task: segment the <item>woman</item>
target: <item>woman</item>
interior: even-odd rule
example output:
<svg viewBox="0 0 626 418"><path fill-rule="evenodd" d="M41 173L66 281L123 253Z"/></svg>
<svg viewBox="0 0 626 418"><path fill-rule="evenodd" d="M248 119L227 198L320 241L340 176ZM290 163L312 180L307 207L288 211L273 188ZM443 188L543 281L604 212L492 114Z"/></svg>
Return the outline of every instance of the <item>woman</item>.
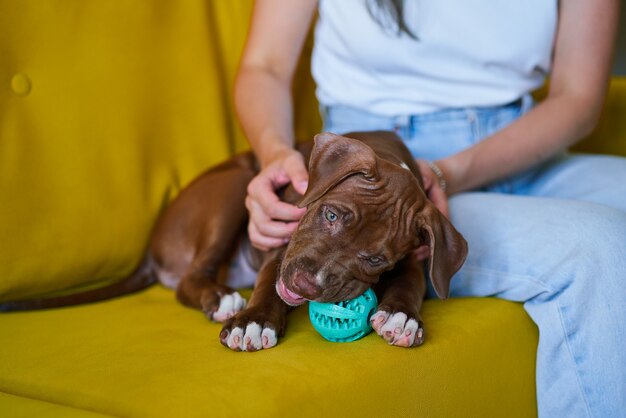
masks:
<svg viewBox="0 0 626 418"><path fill-rule="evenodd" d="M521 2L464 1L331 0L264 0L257 3L236 86L236 103L240 120L263 171L248 185L249 234L254 245L264 250L285 244L304 211L279 201L274 190L290 182L304 194L308 175L301 157L293 148L291 81L310 22L319 8L312 65L326 131L341 132L382 129L396 130L420 162L429 196L450 219L469 242L470 255L450 286L452 296L494 296L521 302L540 330L537 364L537 398L541 416L618 416L626 410L626 338L626 293L622 284L626 268L626 159L606 156L570 156L563 151L594 129L606 93L619 12L619 0L532 0ZM528 92L540 86L550 73L549 97L535 106Z"/></svg>

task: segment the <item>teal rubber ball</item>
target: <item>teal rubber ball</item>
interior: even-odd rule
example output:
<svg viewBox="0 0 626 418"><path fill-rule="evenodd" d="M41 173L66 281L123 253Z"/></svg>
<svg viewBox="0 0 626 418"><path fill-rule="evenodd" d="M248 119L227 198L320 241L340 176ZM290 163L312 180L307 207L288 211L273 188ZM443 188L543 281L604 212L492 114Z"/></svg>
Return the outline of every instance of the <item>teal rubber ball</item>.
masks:
<svg viewBox="0 0 626 418"><path fill-rule="evenodd" d="M309 302L309 316L313 326L320 335L326 339L333 342L348 342L357 340L368 334L372 329L369 320L374 313L378 304L376 296L372 288L368 290L356 298L345 301L334 303Z"/></svg>

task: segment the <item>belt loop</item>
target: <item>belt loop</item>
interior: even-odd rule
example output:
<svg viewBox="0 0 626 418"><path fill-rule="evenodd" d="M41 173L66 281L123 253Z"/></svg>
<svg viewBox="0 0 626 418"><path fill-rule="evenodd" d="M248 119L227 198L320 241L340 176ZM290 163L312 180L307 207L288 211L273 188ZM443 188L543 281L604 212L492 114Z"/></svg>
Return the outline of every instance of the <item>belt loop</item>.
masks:
<svg viewBox="0 0 626 418"><path fill-rule="evenodd" d="M394 129L397 133L398 132L408 127L410 122L410 116L408 115L401 115L393 117Z"/></svg>
<svg viewBox="0 0 626 418"><path fill-rule="evenodd" d="M478 118L478 113L475 108L467 108L466 110L466 114L467 118L470 123L474 123L477 122Z"/></svg>
<svg viewBox="0 0 626 418"><path fill-rule="evenodd" d="M466 116L469 126L472 137L472 141L476 142L482 138L482 132L481 121L479 117L479 113L476 108L467 108L466 111Z"/></svg>
<svg viewBox="0 0 626 418"><path fill-rule="evenodd" d="M530 93L525 93L521 98L521 106L520 111L521 109L521 114L525 114L526 113L534 107L534 103L535 103L534 99Z"/></svg>

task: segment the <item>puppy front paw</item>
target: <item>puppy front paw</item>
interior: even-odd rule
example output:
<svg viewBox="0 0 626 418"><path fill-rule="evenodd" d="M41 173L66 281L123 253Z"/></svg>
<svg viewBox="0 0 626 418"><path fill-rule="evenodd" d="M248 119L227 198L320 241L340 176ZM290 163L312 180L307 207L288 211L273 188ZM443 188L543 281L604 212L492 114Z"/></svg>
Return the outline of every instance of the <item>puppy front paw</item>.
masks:
<svg viewBox="0 0 626 418"><path fill-rule="evenodd" d="M424 329L422 321L418 318L413 317L401 312L390 313L384 310L379 310L369 319L375 332L392 345L402 347L413 347L421 345L424 341Z"/></svg>
<svg viewBox="0 0 626 418"><path fill-rule="evenodd" d="M265 315L254 310L244 310L226 321L220 334L220 341L224 346L236 351L244 351L251 352L274 347L278 342L278 337L282 335L284 326L284 321L271 320Z"/></svg>

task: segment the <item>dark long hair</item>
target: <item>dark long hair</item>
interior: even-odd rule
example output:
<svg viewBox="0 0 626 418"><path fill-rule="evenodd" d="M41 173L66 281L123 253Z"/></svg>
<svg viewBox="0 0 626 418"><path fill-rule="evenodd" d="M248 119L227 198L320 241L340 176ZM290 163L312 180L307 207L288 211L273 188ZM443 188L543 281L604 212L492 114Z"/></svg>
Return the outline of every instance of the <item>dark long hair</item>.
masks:
<svg viewBox="0 0 626 418"><path fill-rule="evenodd" d="M383 29L396 31L399 37L403 33L418 41L418 37L407 27L404 17L404 0L367 0L367 8L369 13L372 17Z"/></svg>

